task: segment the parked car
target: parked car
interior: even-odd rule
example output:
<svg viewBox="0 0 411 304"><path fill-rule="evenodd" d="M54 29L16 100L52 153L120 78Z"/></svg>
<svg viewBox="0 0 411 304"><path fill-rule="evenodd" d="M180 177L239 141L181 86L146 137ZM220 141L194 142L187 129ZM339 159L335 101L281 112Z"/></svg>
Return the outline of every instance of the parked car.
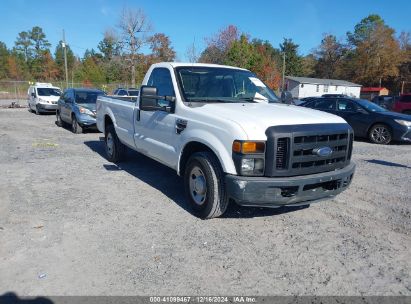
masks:
<svg viewBox="0 0 411 304"><path fill-rule="evenodd" d="M368 138L371 142L378 144L389 144L392 140L401 141L411 141L411 116L389 111L367 100L352 98L326 98L320 97L302 104L302 106L316 109L340 116L348 122L354 130L355 135L358 137Z"/></svg>
<svg viewBox="0 0 411 304"><path fill-rule="evenodd" d="M37 115L41 113L48 112L55 112L57 108L57 103L60 97L61 93L61 89L52 85L51 83L38 83L38 82L28 88L28 106L31 112L35 112Z"/></svg>
<svg viewBox="0 0 411 304"><path fill-rule="evenodd" d="M58 105L56 113L56 122L58 126L62 126L66 124L69 124L73 133L82 133L84 129L95 128L96 126L96 101L98 96L107 95L102 91L97 89L75 88L66 89L58 102Z"/></svg>
<svg viewBox="0 0 411 304"><path fill-rule="evenodd" d="M411 115L411 93L407 93L409 94L402 94L399 98L399 99L394 102L392 108L393 111L398 112L405 114Z"/></svg>
<svg viewBox="0 0 411 304"><path fill-rule="evenodd" d="M383 95L379 96L374 96L374 97L371 101L376 104L380 106L389 110L392 110L394 101L395 100L395 96L389 95Z"/></svg>
<svg viewBox="0 0 411 304"><path fill-rule="evenodd" d="M281 103L273 91L266 86L256 75L245 69L218 65L183 63L159 63L151 66L143 80L138 101L133 104L115 97L100 96L97 101L97 128L104 133L106 154L109 161L118 162L123 159L125 148L129 147L170 167L182 176L188 202L195 214L203 218L210 218L223 215L230 199L243 206L276 207L291 205L307 205L325 198L332 197L348 188L356 166L351 161L353 130L341 117ZM284 94L286 98L291 98L291 94Z"/></svg>
<svg viewBox="0 0 411 304"><path fill-rule="evenodd" d="M129 89L121 88L117 88L117 89L113 91L113 95L118 96L128 96L137 97L139 94L139 90L134 88L127 88Z"/></svg>

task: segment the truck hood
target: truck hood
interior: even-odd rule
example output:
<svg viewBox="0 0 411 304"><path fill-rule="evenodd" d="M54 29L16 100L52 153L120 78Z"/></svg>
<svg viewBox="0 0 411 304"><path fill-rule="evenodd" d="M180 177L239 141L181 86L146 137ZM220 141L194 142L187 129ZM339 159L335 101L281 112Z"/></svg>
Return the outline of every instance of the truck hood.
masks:
<svg viewBox="0 0 411 304"><path fill-rule="evenodd" d="M209 113L214 116L218 116L224 119L232 121L239 124L247 135L249 139L262 140L266 139L265 131L269 126L290 125L313 124L336 123L346 123L346 121L340 117L335 115L320 111L292 105L272 103L211 103L200 107L203 111Z"/></svg>

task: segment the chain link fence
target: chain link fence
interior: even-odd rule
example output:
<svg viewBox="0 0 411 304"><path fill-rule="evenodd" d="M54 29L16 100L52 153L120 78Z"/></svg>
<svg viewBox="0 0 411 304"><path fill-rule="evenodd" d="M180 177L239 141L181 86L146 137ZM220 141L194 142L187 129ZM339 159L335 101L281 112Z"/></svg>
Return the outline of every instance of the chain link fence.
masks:
<svg viewBox="0 0 411 304"><path fill-rule="evenodd" d="M29 81L14 81L0 80L0 106L7 106L13 104L27 105L27 93L30 85L34 85L35 82ZM110 94L117 88L122 87L126 88L129 87L129 83L101 83L85 82L79 83L73 82L69 82L69 87L80 88L78 87L96 88L104 91ZM53 81L51 85L58 87L63 90L67 88L66 81Z"/></svg>

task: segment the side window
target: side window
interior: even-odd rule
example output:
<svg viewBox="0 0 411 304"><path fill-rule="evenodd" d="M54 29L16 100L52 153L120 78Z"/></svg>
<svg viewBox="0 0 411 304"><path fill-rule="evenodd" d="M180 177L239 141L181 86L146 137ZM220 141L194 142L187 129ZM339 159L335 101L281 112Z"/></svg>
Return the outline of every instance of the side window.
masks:
<svg viewBox="0 0 411 304"><path fill-rule="evenodd" d="M67 96L65 100L68 103L74 103L74 94L73 90L68 90L66 94L68 94L65 96Z"/></svg>
<svg viewBox="0 0 411 304"><path fill-rule="evenodd" d="M157 87L158 91L158 95L163 96L175 96L175 94L174 89L169 69L164 68L155 68L150 76L150 77L148 81L148 85Z"/></svg>
<svg viewBox="0 0 411 304"><path fill-rule="evenodd" d="M315 102L315 107L316 109L325 110L335 110L335 100L331 99L323 99Z"/></svg>
<svg viewBox="0 0 411 304"><path fill-rule="evenodd" d="M337 103L337 107L338 111L342 111L349 112L355 111L357 110L357 106L351 101L346 99L339 99Z"/></svg>

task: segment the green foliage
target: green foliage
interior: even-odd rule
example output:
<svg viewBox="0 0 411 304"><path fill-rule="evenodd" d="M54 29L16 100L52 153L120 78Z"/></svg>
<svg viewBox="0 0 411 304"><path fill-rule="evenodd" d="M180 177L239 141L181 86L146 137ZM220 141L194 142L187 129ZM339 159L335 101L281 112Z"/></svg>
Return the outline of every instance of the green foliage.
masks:
<svg viewBox="0 0 411 304"><path fill-rule="evenodd" d="M239 67L251 70L252 68L256 66L261 59L259 55L255 50L254 46L249 42L247 37L243 33L239 40L233 42L227 53L224 63L230 65Z"/></svg>
<svg viewBox="0 0 411 304"><path fill-rule="evenodd" d="M0 79L4 79L7 78L8 71L7 68L8 62L9 52L5 43L0 41Z"/></svg>
<svg viewBox="0 0 411 304"><path fill-rule="evenodd" d="M285 53L285 62L286 64L285 75L292 76L302 76L303 74L303 63L302 58L298 53L298 49L299 45L295 44L292 40L293 39L287 39L285 37L282 44L280 44L280 49L281 53Z"/></svg>
<svg viewBox="0 0 411 304"><path fill-rule="evenodd" d="M64 53L63 42L59 41L58 45L56 47L54 54L55 62L57 66L58 72L58 78L61 79L65 79L65 68ZM68 44L66 44L66 48L67 64L69 75L72 70L76 59L73 52Z"/></svg>
<svg viewBox="0 0 411 304"><path fill-rule="evenodd" d="M375 30L377 26L383 26L385 25L384 21L380 16L375 14L372 14L362 19L359 23L355 25L354 29L354 33L348 32L347 33L347 38L350 43L355 46L356 46L360 43L369 38L371 34Z"/></svg>
<svg viewBox="0 0 411 304"><path fill-rule="evenodd" d="M33 44L30 38L30 36L29 32L25 31L19 33L17 38L15 42L15 48L16 52L18 52L24 55L25 61L28 62L32 57L32 51L31 47Z"/></svg>
<svg viewBox="0 0 411 304"><path fill-rule="evenodd" d="M83 60L82 64L79 69L75 72L75 76L76 81L81 82L102 83L104 83L106 80L103 69L97 64L96 59L91 56L89 56Z"/></svg>

